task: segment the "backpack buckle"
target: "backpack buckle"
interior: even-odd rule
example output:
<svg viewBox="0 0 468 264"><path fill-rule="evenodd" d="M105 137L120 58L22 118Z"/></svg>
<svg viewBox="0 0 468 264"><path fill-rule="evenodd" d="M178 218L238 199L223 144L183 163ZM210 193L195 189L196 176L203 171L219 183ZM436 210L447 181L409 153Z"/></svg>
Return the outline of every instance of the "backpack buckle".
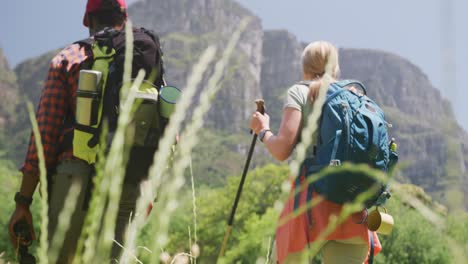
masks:
<svg viewBox="0 0 468 264"><path fill-rule="evenodd" d="M336 167L341 166L341 161L337 159L332 159L329 164L329 166Z"/></svg>

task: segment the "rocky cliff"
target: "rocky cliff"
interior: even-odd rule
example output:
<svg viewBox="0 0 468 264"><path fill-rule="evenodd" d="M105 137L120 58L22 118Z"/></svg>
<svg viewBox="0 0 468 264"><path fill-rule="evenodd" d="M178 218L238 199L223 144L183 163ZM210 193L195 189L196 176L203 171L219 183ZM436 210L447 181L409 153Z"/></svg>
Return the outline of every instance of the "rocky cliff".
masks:
<svg viewBox="0 0 468 264"><path fill-rule="evenodd" d="M20 93L26 97L25 99L29 100L36 106L40 98L41 93L45 79L46 79L50 61L60 50L54 50L35 58L27 60L17 65L15 72L18 77L18 81L19 89Z"/></svg>
<svg viewBox="0 0 468 264"><path fill-rule="evenodd" d="M160 35L165 56L168 83L184 88L191 69L201 52L209 45L216 44L221 52L239 23L245 17L250 17L251 21L244 33L224 77L222 90L215 99L207 121L210 134L206 136L207 142L197 150L203 152L194 163L201 164L196 175L214 173L222 183L221 174L227 175L239 172L244 154L240 146L249 145L246 136L248 118L255 107L253 99L263 96L272 119L272 128L278 128L286 89L301 78L300 55L304 46L294 35L286 31L263 31L260 20L249 11L232 0L150 0L137 2L129 8L130 16L135 25L152 29ZM382 51L350 49L340 49L341 78L352 78L360 80L368 86L369 96L377 101L384 109L389 121L394 125L390 132L398 141L403 170L399 180L414 183L429 191L443 201L462 201L468 207L468 196L462 196L468 189L468 179L466 169L468 165L468 136L457 123L451 110L450 103L445 100L420 69L403 58ZM49 61L55 52L51 52L40 57L20 64L15 70L18 77L19 91L37 103ZM0 86L1 96L16 87L10 76L10 86ZM0 117L8 116L3 103L0 107ZM5 64L0 55L0 67ZM231 158L220 160L220 155ZM210 149L223 150L224 154ZM259 156L253 163L264 158ZM223 147L215 146L218 141ZM27 122L22 126L28 127ZM233 165L235 159L237 166Z"/></svg>
<svg viewBox="0 0 468 264"><path fill-rule="evenodd" d="M209 45L216 44L221 52L243 18L250 18L250 23L243 33L229 66L226 70L226 77L222 83L222 89L213 102L213 106L208 115L207 122L213 127L234 131L247 130L244 121L249 116L253 98L258 98L261 94L259 86L260 81L262 40L263 34L260 19L256 17L248 10L231 0L165 0L151 1L147 0L139 2L129 8L129 13L135 25L142 26L153 30L161 36L167 70L167 82L183 88L192 67L197 60L198 55Z"/></svg>
<svg viewBox="0 0 468 264"><path fill-rule="evenodd" d="M271 119L272 128L277 129L280 124L285 96L285 92L289 86L299 81L302 77L300 58L303 48L303 46L292 33L282 30L268 31L264 32L263 47L263 55L261 76L261 80L260 84L263 97L266 102L267 109Z"/></svg>

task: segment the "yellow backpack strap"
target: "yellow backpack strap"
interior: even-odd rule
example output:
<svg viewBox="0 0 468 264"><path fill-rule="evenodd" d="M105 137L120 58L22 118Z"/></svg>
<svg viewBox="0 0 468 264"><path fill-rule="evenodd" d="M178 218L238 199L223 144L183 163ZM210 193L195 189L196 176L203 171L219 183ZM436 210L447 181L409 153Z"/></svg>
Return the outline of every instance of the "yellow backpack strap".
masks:
<svg viewBox="0 0 468 264"><path fill-rule="evenodd" d="M95 100L99 100L97 121L95 125L87 126L77 124L74 131L73 144L73 152L74 156L91 164L95 163L99 149L99 139L101 124L103 105L103 98L105 87L106 87L110 63L113 61L115 53L114 49L107 46L103 46L99 45L99 42L94 42L91 47L93 54L93 63L92 70L98 71L102 73L102 78L99 85L100 89L100 96ZM77 104L77 108L87 106L79 105Z"/></svg>

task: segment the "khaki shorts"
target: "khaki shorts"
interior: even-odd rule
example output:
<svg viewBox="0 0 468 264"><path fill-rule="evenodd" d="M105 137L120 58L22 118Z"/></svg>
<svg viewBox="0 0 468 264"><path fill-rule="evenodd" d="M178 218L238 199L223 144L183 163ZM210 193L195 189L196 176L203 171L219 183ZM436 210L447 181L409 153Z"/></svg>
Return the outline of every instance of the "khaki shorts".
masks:
<svg viewBox="0 0 468 264"><path fill-rule="evenodd" d="M92 182L91 176L92 174L92 167L82 161L76 160L61 162L57 168L57 172L51 178L51 190L48 215L49 219L48 231L49 233L49 246L52 241L53 236L58 225L59 215L64 205L64 202L73 183L79 182L81 186L81 190L77 199L77 204L70 220L70 226L66 233L58 258L57 263L71 263L73 259L81 232L87 211L87 206L89 198L89 192ZM136 209L136 201L140 194L140 188L138 184L123 184L122 194L120 202L115 231L115 240L122 244L126 226L129 221L131 213ZM113 243L111 258L117 258L120 253L120 247Z"/></svg>
<svg viewBox="0 0 468 264"><path fill-rule="evenodd" d="M368 244L360 238L351 238L353 239L342 240L338 240L326 241L321 249L322 261L323 264L360 264L364 263L368 253ZM285 259L284 263L310 263L306 255L301 253L291 254ZM276 243L273 248L272 257L272 263L277 263L276 250Z"/></svg>

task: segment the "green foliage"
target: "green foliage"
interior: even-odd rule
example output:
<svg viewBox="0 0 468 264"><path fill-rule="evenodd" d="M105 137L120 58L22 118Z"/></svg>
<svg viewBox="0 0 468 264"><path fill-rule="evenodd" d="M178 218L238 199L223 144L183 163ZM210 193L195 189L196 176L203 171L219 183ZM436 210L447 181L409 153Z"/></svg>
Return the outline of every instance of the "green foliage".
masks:
<svg viewBox="0 0 468 264"><path fill-rule="evenodd" d="M271 207L281 194L280 185L287 177L289 169L285 166L268 165L262 168L256 169L248 173L236 213L232 231L227 248L226 257L227 263L233 263L237 261L250 262L258 257L266 257L268 248L267 241L274 234L278 213ZM200 263L214 263L220 250L220 246L226 230L228 220L239 184L240 176L234 177L227 177L227 185L216 189L204 187L198 190L197 206L198 222L198 243L201 248ZM187 193L184 200L187 205L181 207L171 221L171 241L168 247L168 252L189 252L188 245L188 227L192 225L192 211Z"/></svg>
<svg viewBox="0 0 468 264"><path fill-rule="evenodd" d="M0 206L0 254L5 251L5 255L3 258L7 260L14 260L15 256L13 248L10 243L8 232L8 225L11 215L15 208L15 203L13 200L15 193L19 190L21 174L15 167L13 163L9 160L4 159L0 157L0 200L2 203ZM35 194L31 208L36 232L36 238L39 233L38 231L40 222L38 221L39 217L39 202L40 198L39 194ZM35 240L29 252L34 252L38 244Z"/></svg>
<svg viewBox="0 0 468 264"><path fill-rule="evenodd" d="M393 197L387 204L389 212L395 219L395 225L391 235L387 236L379 236L383 247L382 252L376 258L376 263L399 263L403 264L418 263L433 264L453 263L453 261L448 244L447 236L442 231L427 220L416 210L403 205L397 197Z"/></svg>
<svg viewBox="0 0 468 264"><path fill-rule="evenodd" d="M1 159L0 162L0 180L2 184L0 184L0 200L3 202L0 208L0 225L2 232L0 232L0 253L6 250L7 254L7 259L13 259L14 255L10 242L7 231L8 223L10 218L10 214L14 211L15 204L13 200L15 190L17 190L19 181L18 172L15 171L13 164L9 161Z"/></svg>
<svg viewBox="0 0 468 264"><path fill-rule="evenodd" d="M244 230L240 231L238 237L238 242L236 245L226 252L226 256L224 259L225 263L248 263L260 258L268 259L267 252L271 252L275 235L275 229L277 220L279 216L278 211L270 207L263 215L255 214L251 214L247 220L246 219Z"/></svg>
<svg viewBox="0 0 468 264"><path fill-rule="evenodd" d="M464 174L464 168L459 165L464 162L462 153L462 149L459 141L452 138L446 138L445 151L446 152L445 175L443 183L445 188L441 193L443 203L452 211L459 210L463 210L464 206L463 180Z"/></svg>
<svg viewBox="0 0 468 264"><path fill-rule="evenodd" d="M461 213L450 215L447 220L447 235L454 240L454 243L459 246L460 246L460 250L466 253L468 252L468 212L461 212Z"/></svg>
<svg viewBox="0 0 468 264"><path fill-rule="evenodd" d="M245 135L239 134L231 134L226 132L211 130L203 130L200 134L200 143L195 147L194 151L195 155L192 156L194 175L198 184L214 187L218 187L225 184L227 175L237 175L241 173L247 157L247 149L250 145L252 136L246 133ZM259 155L255 155L252 161L252 167L267 163L268 156ZM259 144L256 149L260 149L264 147Z"/></svg>

